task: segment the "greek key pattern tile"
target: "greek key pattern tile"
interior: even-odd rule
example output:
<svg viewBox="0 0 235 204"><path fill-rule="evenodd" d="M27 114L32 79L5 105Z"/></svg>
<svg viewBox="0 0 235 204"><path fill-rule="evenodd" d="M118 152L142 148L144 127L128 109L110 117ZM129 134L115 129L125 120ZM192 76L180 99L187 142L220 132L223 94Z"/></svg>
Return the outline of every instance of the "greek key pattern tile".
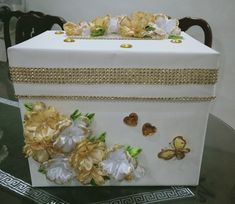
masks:
<svg viewBox="0 0 235 204"><path fill-rule="evenodd" d="M44 191L33 187L27 183L5 172L1 170L0 171L0 186L2 186L14 192L30 199L34 201L39 204L69 204L68 202L64 201L63 200Z"/></svg>
<svg viewBox="0 0 235 204"><path fill-rule="evenodd" d="M7 104L5 105L13 106L19 108L19 106L18 102L10 100L0 97L0 103Z"/></svg>
<svg viewBox="0 0 235 204"><path fill-rule="evenodd" d="M99 202L93 203L96 204L136 204L155 203L164 201L180 199L194 197L194 193L188 188L182 187L172 187L165 189L159 190L152 192L147 192L129 195L128 196L118 197L114 199ZM0 171L0 185L14 192L30 199L34 201L39 204L70 204L63 200L44 191L33 187L27 183L1 170Z"/></svg>
<svg viewBox="0 0 235 204"><path fill-rule="evenodd" d="M148 204L160 202L165 201L180 199L193 197L195 196L193 192L188 188L182 187L173 187L169 188L152 192L148 192L135 194L121 197L105 201L97 202L94 204L144 204L148 203Z"/></svg>

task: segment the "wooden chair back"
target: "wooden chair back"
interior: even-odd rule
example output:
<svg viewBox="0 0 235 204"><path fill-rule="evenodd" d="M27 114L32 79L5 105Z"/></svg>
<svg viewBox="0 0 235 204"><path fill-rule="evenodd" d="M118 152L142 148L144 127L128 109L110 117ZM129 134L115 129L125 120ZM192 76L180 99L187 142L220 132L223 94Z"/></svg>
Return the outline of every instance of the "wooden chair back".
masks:
<svg viewBox="0 0 235 204"><path fill-rule="evenodd" d="M47 30L51 30L51 29L55 24L59 25L61 29L63 29L63 25L66 21L62 18L57 16L47 15L41 12L33 11L32 11L25 13L21 11L12 11L7 7L6 6L1 8L0 13L1 11L2 20L4 28L4 35L5 47L6 49L12 45L10 30L10 23L11 19L15 17L16 18L15 37L15 44L17 44L29 39Z"/></svg>
<svg viewBox="0 0 235 204"><path fill-rule="evenodd" d="M204 33L204 44L208 46L208 47L212 47L212 31L210 26L204 19L196 18L186 17L179 20L179 27L180 27L182 31L186 31L193 26L197 26L201 27Z"/></svg>

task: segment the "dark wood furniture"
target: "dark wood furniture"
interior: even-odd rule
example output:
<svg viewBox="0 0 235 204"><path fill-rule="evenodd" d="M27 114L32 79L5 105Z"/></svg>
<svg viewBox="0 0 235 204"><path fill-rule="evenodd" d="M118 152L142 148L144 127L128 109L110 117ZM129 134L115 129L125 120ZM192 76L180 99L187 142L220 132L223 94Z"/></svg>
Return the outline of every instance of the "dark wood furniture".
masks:
<svg viewBox="0 0 235 204"><path fill-rule="evenodd" d="M22 42L47 30L51 30L52 27L56 24L58 24L63 30L63 25L66 21L62 18L57 16L46 15L42 12L32 11L25 13L21 11L12 11L6 6L0 8L0 19L2 20L4 28L4 35L5 47L6 49L12 45L12 42L10 36L10 32L9 28L10 26L10 22L14 17L18 20L16 21L15 36L15 44Z"/></svg>
<svg viewBox="0 0 235 204"><path fill-rule="evenodd" d="M187 31L190 27L194 26L198 26L201 27L204 32L204 44L208 46L208 47L212 47L212 31L210 26L204 19L196 18L186 17L179 20L179 27L180 27L182 31Z"/></svg>
<svg viewBox="0 0 235 204"><path fill-rule="evenodd" d="M12 45L9 28L10 23L11 19L15 17L17 20L16 24L15 39L15 44L22 42L47 30L51 29L53 25L58 24L63 30L63 25L66 21L62 18L57 16L46 15L41 12L32 11L25 13L21 11L12 11L6 6L0 7L0 20L2 20L4 27L4 35L5 45L6 49ZM186 17L179 20L179 26L182 31L186 31L193 26L197 26L201 27L204 32L204 44L210 47L212 46L212 31L209 24L203 19L197 18Z"/></svg>

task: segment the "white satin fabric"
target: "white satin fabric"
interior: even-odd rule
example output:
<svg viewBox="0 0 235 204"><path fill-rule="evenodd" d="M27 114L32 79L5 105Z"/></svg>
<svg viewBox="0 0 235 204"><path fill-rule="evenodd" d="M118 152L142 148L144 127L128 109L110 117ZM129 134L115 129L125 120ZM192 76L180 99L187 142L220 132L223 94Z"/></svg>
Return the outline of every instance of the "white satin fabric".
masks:
<svg viewBox="0 0 235 204"><path fill-rule="evenodd" d="M60 148L64 153L70 153L75 147L77 143L81 141L85 138L91 135L91 130L90 125L88 119L84 117L80 117L77 121L74 121L72 125L63 130L57 138L53 145L56 147Z"/></svg>
<svg viewBox="0 0 235 204"><path fill-rule="evenodd" d="M143 176L144 174L144 169L138 165L137 161L129 156L125 151L123 148L112 151L111 151L106 159L107 160L102 161L100 165L102 166L103 171L107 173L110 176L114 178L115 178L115 180L121 181L126 178L125 177L129 176L129 175L133 177L133 179L139 178Z"/></svg>
<svg viewBox="0 0 235 204"><path fill-rule="evenodd" d="M75 176L75 174L71 168L68 161L68 158L60 157L56 157L58 158L54 158L48 161L43 163L42 165L45 170L46 178L60 185L69 183Z"/></svg>

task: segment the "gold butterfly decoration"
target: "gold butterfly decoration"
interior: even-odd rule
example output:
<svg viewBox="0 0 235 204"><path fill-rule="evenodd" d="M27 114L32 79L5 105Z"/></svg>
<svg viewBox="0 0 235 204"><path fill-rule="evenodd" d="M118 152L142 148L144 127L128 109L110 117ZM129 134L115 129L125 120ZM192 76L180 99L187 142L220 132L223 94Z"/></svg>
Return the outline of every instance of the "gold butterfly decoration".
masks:
<svg viewBox="0 0 235 204"><path fill-rule="evenodd" d="M171 148L167 149L162 149L161 152L158 153L158 157L161 159L168 160L173 159L171 158L175 157L179 160L183 159L185 156L185 154L190 152L190 149L185 147L187 143L185 139L181 136L178 136L174 138L170 144Z"/></svg>

